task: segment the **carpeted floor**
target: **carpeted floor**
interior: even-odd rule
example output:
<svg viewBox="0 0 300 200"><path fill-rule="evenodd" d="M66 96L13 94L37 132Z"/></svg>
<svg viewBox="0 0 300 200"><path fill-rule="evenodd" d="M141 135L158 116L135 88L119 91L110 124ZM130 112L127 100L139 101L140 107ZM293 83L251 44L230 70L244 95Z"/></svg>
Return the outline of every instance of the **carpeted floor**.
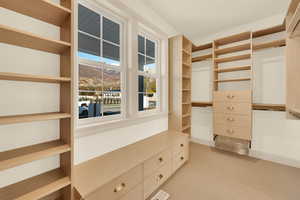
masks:
<svg viewBox="0 0 300 200"><path fill-rule="evenodd" d="M300 169L286 166L266 161L245 157L238 156L234 154L222 152L209 147L193 143L191 143L191 148L190 161L184 166L162 186L162 189L170 193L171 197L170 200L300 200Z"/></svg>

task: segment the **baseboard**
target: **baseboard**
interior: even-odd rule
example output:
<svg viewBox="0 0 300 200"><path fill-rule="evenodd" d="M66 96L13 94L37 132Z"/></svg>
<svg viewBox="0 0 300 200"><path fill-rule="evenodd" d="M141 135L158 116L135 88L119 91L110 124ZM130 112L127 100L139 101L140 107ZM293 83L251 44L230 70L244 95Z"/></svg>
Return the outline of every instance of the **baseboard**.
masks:
<svg viewBox="0 0 300 200"><path fill-rule="evenodd" d="M249 156L255 158L264 160L289 166L293 167L300 168L300 161L298 160L288 158L281 156L268 153L250 149L250 151Z"/></svg>
<svg viewBox="0 0 300 200"><path fill-rule="evenodd" d="M214 147L215 146L214 141L206 140L195 138L192 137L190 140L192 142L208 146Z"/></svg>
<svg viewBox="0 0 300 200"><path fill-rule="evenodd" d="M268 161L272 162L289 166L293 167L300 168L300 161L288 158L281 156L276 155L268 153L250 149L249 156L254 158ZM190 140L192 142L208 146L213 147L215 146L213 141L206 140L195 138L192 137Z"/></svg>

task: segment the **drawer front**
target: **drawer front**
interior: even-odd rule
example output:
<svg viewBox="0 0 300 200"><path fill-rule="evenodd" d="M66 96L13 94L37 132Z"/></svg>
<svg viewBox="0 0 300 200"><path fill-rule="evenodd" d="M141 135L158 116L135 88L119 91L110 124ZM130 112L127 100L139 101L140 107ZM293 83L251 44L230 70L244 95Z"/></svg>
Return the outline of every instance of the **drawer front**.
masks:
<svg viewBox="0 0 300 200"><path fill-rule="evenodd" d="M240 126L224 124L218 124L214 123L214 134L219 135L221 135L234 138L242 139L247 140L251 140L251 129L252 131L251 125L249 126L243 126L245 127Z"/></svg>
<svg viewBox="0 0 300 200"><path fill-rule="evenodd" d="M251 115L238 115L230 114L214 113L214 123L217 124L229 126L238 126L247 127L251 127L252 121Z"/></svg>
<svg viewBox="0 0 300 200"><path fill-rule="evenodd" d="M186 150L184 151L182 151L178 153L179 154L173 156L173 173L179 169L188 159L188 151Z"/></svg>
<svg viewBox="0 0 300 200"><path fill-rule="evenodd" d="M232 114L247 115L251 115L252 109L252 104L247 102L241 103L223 102L215 102L213 106L214 110L214 112L222 113L227 114Z"/></svg>
<svg viewBox="0 0 300 200"><path fill-rule="evenodd" d="M173 155L177 155L179 153L183 151L186 151L189 147L189 139L186 137L179 137L181 138L176 139L173 144Z"/></svg>
<svg viewBox="0 0 300 200"><path fill-rule="evenodd" d="M130 191L126 194L120 199L118 200L142 200L143 198L143 184L139 184L138 186Z"/></svg>
<svg viewBox="0 0 300 200"><path fill-rule="evenodd" d="M213 97L213 101L216 102L220 101L223 102L250 102L248 103L252 102L252 94L251 90L245 90L243 91L218 91L214 92Z"/></svg>
<svg viewBox="0 0 300 200"><path fill-rule="evenodd" d="M142 182L143 178L143 167L144 166L140 165L130 170L124 174L114 180L100 188L96 191L89 195L86 199L89 200L100 200L98 199L114 200L118 199L140 183Z"/></svg>
<svg viewBox="0 0 300 200"><path fill-rule="evenodd" d="M161 185L170 177L172 170L172 162L169 162L167 163L144 180L144 199L146 199Z"/></svg>
<svg viewBox="0 0 300 200"><path fill-rule="evenodd" d="M157 155L153 156L151 159L147 160L144 164L144 177L147 177L152 174L158 169L164 165L169 162L171 162L172 157L170 156L172 155L171 148L168 148L168 149L162 152Z"/></svg>

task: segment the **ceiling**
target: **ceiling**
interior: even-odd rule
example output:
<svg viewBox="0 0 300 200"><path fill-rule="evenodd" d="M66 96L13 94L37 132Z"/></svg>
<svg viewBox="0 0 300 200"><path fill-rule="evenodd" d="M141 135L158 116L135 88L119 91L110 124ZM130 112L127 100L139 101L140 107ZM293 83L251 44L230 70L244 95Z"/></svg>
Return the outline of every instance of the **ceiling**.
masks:
<svg viewBox="0 0 300 200"><path fill-rule="evenodd" d="M194 40L209 35L209 34L219 32L226 29L244 24L253 22L257 20L269 17L273 15L281 14L287 11L290 0L142 0L145 4L149 6L170 24L179 32L187 36L192 40Z"/></svg>

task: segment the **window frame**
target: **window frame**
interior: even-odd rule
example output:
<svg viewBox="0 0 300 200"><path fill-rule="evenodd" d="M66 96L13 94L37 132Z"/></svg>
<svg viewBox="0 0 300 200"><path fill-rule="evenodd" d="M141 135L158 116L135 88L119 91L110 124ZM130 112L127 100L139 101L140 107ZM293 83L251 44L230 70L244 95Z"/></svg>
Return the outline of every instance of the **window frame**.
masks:
<svg viewBox="0 0 300 200"><path fill-rule="evenodd" d="M78 56L79 47L75 48L77 63L77 71L79 72L79 64L86 65L92 67L106 69L112 69L120 72L120 81L121 95L120 114L105 116L85 118L79 118L79 113L76 114L77 121L78 127L89 125L98 124L103 124L110 121L122 120L126 118L127 113L126 106L126 101L127 97L126 90L127 59L127 55L125 50L126 40L126 21L120 17L109 11L103 8L96 3L85 0L80 0L76 3L79 7L79 4L95 12L101 16L100 20L101 27L100 38L97 37L83 31L79 30L79 25L75 29L75 34L82 33L91 37L99 39L101 42L101 48L100 57L104 56L103 55L103 42L109 43L119 47L120 51L120 66L116 66L108 64L104 62L99 61L95 61L83 58ZM120 44L118 44L108 41L103 38L103 17L108 19L119 25L120 29ZM78 111L79 95L79 79L80 81L79 73L77 73L77 79L78 77L76 92L77 96L76 101L76 108ZM101 92L105 92L103 89ZM78 43L78 37L77 40Z"/></svg>
<svg viewBox="0 0 300 200"><path fill-rule="evenodd" d="M139 94L144 92L139 92L139 87L137 90L137 115L138 117L156 114L161 112L162 111L161 104L162 101L161 96L161 79L162 81L161 75L162 77L161 70L161 41L159 38L152 34L147 30L143 26L139 25L138 30L136 37L138 40L138 36L141 36L145 38L145 45L147 39L155 43L155 58L154 56L156 68L155 74L147 73L148 72L143 72L139 70L139 67L137 67L137 76L136 83L138 84L140 74L141 75L145 77L155 78L156 80L156 88L157 100L156 107L155 109L145 110L139 110ZM144 58L147 58L146 51L146 44L145 47L145 54L141 54L138 50L138 47L137 50L137 56L142 55L146 57ZM150 55L148 57L153 59ZM137 66L139 65L137 62ZM148 93L143 93L146 94Z"/></svg>

